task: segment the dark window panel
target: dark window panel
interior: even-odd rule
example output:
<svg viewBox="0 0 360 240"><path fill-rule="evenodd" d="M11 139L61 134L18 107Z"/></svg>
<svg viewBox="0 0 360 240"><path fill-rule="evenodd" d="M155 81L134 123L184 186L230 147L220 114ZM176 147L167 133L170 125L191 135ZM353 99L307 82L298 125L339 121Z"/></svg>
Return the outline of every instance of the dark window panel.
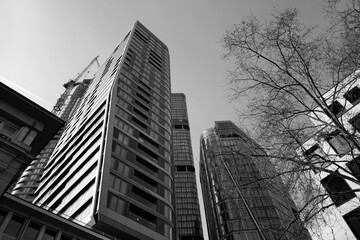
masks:
<svg viewBox="0 0 360 240"><path fill-rule="evenodd" d="M344 94L344 98L350 102L350 103L354 103L358 100L360 99L360 88L356 86L354 87L346 93Z"/></svg>
<svg viewBox="0 0 360 240"><path fill-rule="evenodd" d="M338 207L345 203L356 196L357 195L353 192L349 192L352 190L343 178L337 175L336 171L335 173L329 175L323 179L321 181L322 184L327 191L330 197L337 207Z"/></svg>

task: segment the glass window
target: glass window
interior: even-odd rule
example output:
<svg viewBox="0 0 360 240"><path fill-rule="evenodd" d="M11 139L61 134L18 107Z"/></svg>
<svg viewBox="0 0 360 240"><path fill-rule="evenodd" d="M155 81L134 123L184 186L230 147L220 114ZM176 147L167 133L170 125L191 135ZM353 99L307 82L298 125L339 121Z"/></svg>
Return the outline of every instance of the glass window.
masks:
<svg viewBox="0 0 360 240"><path fill-rule="evenodd" d="M23 235L22 240L36 240L36 238L40 230L41 226L40 224L32 222L31 221L27 228L24 234Z"/></svg>
<svg viewBox="0 0 360 240"><path fill-rule="evenodd" d="M356 131L360 132L360 114L357 114L357 115L353 117L353 118L349 120L349 123L353 126Z"/></svg>
<svg viewBox="0 0 360 240"><path fill-rule="evenodd" d="M329 134L327 138L326 139L331 146L335 151L338 154L342 155L348 153L350 150L351 152L351 146L352 144L344 138L345 137L340 134L340 131L337 130Z"/></svg>
<svg viewBox="0 0 360 240"><path fill-rule="evenodd" d="M331 112L336 116L337 116L341 115L344 109L344 107L337 101L335 101L328 106L328 107Z"/></svg>
<svg viewBox="0 0 360 240"><path fill-rule="evenodd" d="M357 157L351 161L346 164L346 165L352 173L354 177L356 177L359 181L360 179L360 156L358 157Z"/></svg>
<svg viewBox="0 0 360 240"><path fill-rule="evenodd" d="M42 238L42 240L54 240L57 234L57 231L56 231L52 229L46 229L46 230Z"/></svg>
<svg viewBox="0 0 360 240"><path fill-rule="evenodd" d="M18 234L22 226L25 221L25 218L21 217L17 215L13 215L6 228L4 231L4 233L10 236L16 237Z"/></svg>
<svg viewBox="0 0 360 240"><path fill-rule="evenodd" d="M73 237L63 234L62 233L60 240L72 240L73 238Z"/></svg>
<svg viewBox="0 0 360 240"><path fill-rule="evenodd" d="M356 86L350 90L345 94L344 93L344 98L350 102L351 103L353 103L357 101L360 97L360 88Z"/></svg>
<svg viewBox="0 0 360 240"><path fill-rule="evenodd" d="M359 229L360 223L360 208L358 208L354 210L345 215L344 216L345 221L346 221L353 233L357 239L360 239L360 227Z"/></svg>
<svg viewBox="0 0 360 240"><path fill-rule="evenodd" d="M352 190L347 183L342 177L338 176L337 172L334 173L329 175L325 178L321 180L321 182L324 187L327 191L330 196L330 197L337 207L343 204L353 198L357 196L356 195Z"/></svg>
<svg viewBox="0 0 360 240"><path fill-rule="evenodd" d="M125 202L121 199L113 194L109 192L108 195L108 200L107 207L121 214L124 214L125 204Z"/></svg>
<svg viewBox="0 0 360 240"><path fill-rule="evenodd" d="M10 137L17 131L17 128L6 122L2 120L0 120L0 133L4 134Z"/></svg>

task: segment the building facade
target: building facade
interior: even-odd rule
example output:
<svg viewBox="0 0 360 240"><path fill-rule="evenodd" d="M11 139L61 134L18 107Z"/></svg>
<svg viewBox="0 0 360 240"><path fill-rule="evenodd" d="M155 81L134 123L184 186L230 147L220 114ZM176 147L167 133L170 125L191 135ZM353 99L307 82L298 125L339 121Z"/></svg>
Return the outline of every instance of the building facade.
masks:
<svg viewBox="0 0 360 240"><path fill-rule="evenodd" d="M83 226L77 223L54 214L24 200L16 197L6 192L0 199L0 239L9 240L22 239L33 240L38 239L57 240L115 240L115 238L102 232L94 230L87 226Z"/></svg>
<svg viewBox="0 0 360 240"><path fill-rule="evenodd" d="M330 112L327 112L320 108L316 109L308 116L317 128L312 137L303 143L303 147L297 151L304 156L304 161L310 161L314 169L312 173L312 179L316 180L315 188L321 188L321 193L324 197L322 204L329 207L323 211L318 216L314 221L315 229L322 229L313 233L313 234L325 239L333 238L340 239L360 239L360 195L359 191L360 179L360 149L353 143L343 130L339 128L329 116L331 114L339 121L341 128L343 127L352 138L359 142L360 136L360 81L359 77L360 72L359 69L322 95L325 100Z"/></svg>
<svg viewBox="0 0 360 240"><path fill-rule="evenodd" d="M49 141L63 125L63 121L30 100L21 95L0 82L0 196L12 185L24 170Z"/></svg>
<svg viewBox="0 0 360 240"><path fill-rule="evenodd" d="M215 127L202 132L200 146L200 177L202 186L205 212L208 226L209 240L216 240L224 239L228 240L287 239L309 239L306 230L302 227L290 223L295 219L293 212L293 204L290 200L281 182L274 180L261 181L272 174L275 170L264 150L235 125L230 121L215 121Z"/></svg>
<svg viewBox="0 0 360 240"><path fill-rule="evenodd" d="M35 204L66 218L72 219L104 232L111 233L115 238L132 240L175 239L173 176L173 166L171 158L170 66L168 49L161 41L140 23L136 22L134 26L99 69L71 117L47 165L36 193Z"/></svg>
<svg viewBox="0 0 360 240"><path fill-rule="evenodd" d="M1 167L5 167L0 174L0 185L1 189L0 200L0 239L8 240L23 239L73 240L77 239L82 240L92 239L97 240L105 240L114 239L113 237L109 238L102 233L97 232L68 220L49 212L4 191L21 173L25 168L64 124L62 120L18 93L1 83L0 84L0 162Z"/></svg>
<svg viewBox="0 0 360 240"><path fill-rule="evenodd" d="M64 130L65 126L64 125L42 150L39 154L24 171L14 187L11 192L14 195L30 202L32 202L35 198L35 193L38 186L45 167L51 155L54 150L56 145L59 140L61 135ZM91 79L80 79L83 80L79 82L72 80L65 84L64 83L65 90L58 100L52 112L55 115L59 117L66 122L75 109L77 104L85 92L91 81Z"/></svg>
<svg viewBox="0 0 360 240"><path fill-rule="evenodd" d="M191 140L189 122L185 95L181 93L171 93L172 135L172 144L173 150L174 172L175 194L176 217L177 235L179 240L203 240L201 219L198 198L196 179L193 157Z"/></svg>

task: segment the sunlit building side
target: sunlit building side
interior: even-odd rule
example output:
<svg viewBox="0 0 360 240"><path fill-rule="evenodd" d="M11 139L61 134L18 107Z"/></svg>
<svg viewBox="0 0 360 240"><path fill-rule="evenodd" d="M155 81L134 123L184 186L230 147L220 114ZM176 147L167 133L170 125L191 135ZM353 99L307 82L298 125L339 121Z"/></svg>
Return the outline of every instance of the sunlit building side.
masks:
<svg viewBox="0 0 360 240"><path fill-rule="evenodd" d="M36 158L32 161L30 165L24 171L14 187L11 192L12 194L25 200L31 202L35 199L35 194L45 167L60 138L61 135L64 130L65 126L64 125L57 133L49 142ZM68 83L64 84L65 90L58 100L52 112L55 115L59 117L66 122L69 118L76 108L77 104L85 92L91 81L91 79L84 79L83 81L77 82L71 80Z"/></svg>
<svg viewBox="0 0 360 240"><path fill-rule="evenodd" d="M46 110L0 82L0 196L11 186L30 163L62 126L64 122Z"/></svg>
<svg viewBox="0 0 360 240"><path fill-rule="evenodd" d="M318 107L309 115L309 118L317 128L317 129L310 138L303 142L302 147L298 149L299 154L304 155L304 161L308 161L319 170L312 171L312 178L315 182L314 187L322 190L319 192L325 196L321 206L327 206L312 220L315 230L309 231L314 235L326 239L332 238L341 239L360 239L360 195L359 191L360 171L360 152L339 127L335 126L329 117L329 113ZM331 112L338 120L344 129L355 139L359 142L360 136L360 70L357 70L328 90L322 96ZM301 197L298 204L302 205Z"/></svg>
<svg viewBox="0 0 360 240"><path fill-rule="evenodd" d="M69 219L73 219L93 228L111 234L119 239L137 240L164 239L175 239L173 177L173 169L171 157L170 69L168 48L161 41L140 23L136 22L133 27L100 68L73 113L47 165L36 193L35 204Z"/></svg>

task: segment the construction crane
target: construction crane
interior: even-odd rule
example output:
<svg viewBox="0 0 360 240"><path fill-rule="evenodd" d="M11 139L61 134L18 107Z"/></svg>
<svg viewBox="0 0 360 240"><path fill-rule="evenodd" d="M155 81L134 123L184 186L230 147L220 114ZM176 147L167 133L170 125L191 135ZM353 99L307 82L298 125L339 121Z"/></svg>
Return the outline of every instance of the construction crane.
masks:
<svg viewBox="0 0 360 240"><path fill-rule="evenodd" d="M75 77L71 79L66 83L65 82L64 86L66 89L67 87L70 83L76 83L88 70L96 61L98 67L100 67L100 65L98 61L98 57L100 56L96 56L83 70L82 72L78 73Z"/></svg>
<svg viewBox="0 0 360 240"><path fill-rule="evenodd" d="M100 67L100 65L98 61L98 57L100 56L96 56L83 70L82 72L78 73L75 77L71 78L68 82L63 85L64 86L66 90L64 92L57 101L56 105L53 107L53 111L52 111L56 116L61 111L63 107L73 88L78 84L77 82L87 73L88 73L89 68L96 62L97 63L97 67Z"/></svg>

